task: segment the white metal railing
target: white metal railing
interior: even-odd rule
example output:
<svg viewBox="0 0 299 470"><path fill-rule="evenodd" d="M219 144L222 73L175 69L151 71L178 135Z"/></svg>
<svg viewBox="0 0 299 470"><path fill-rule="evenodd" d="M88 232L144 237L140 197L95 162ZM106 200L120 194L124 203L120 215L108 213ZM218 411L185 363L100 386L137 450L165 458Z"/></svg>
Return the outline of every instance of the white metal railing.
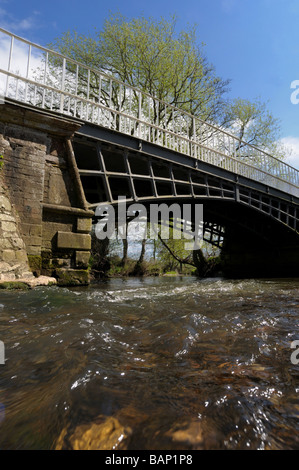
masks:
<svg viewBox="0 0 299 470"><path fill-rule="evenodd" d="M219 167L299 197L299 170L276 158L258 148L239 139L235 136L184 111L155 98L102 72L75 61L56 52L33 43L0 28L0 95L41 108L54 111L118 131L161 146L174 150Z"/></svg>

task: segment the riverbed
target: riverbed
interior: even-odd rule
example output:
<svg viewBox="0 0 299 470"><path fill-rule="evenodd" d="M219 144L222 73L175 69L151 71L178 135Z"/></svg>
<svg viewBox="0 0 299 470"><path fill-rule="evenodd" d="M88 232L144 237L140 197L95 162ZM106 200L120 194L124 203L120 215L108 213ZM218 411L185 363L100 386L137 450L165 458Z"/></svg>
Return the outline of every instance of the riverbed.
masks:
<svg viewBox="0 0 299 470"><path fill-rule="evenodd" d="M57 449L88 448L123 450L198 450L205 449L250 450L299 449L299 367L293 342L299 339L299 279L227 280L219 278L202 280L194 277L110 279L84 288L42 287L26 291L0 291L0 339L5 345L5 364L0 366L0 449Z"/></svg>

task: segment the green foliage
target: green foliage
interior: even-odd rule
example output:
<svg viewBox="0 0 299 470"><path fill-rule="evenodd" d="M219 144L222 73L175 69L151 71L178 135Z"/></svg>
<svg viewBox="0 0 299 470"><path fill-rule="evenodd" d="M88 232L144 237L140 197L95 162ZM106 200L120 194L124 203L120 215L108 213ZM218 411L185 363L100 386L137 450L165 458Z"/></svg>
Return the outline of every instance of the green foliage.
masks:
<svg viewBox="0 0 299 470"><path fill-rule="evenodd" d="M190 271L190 265L194 269L192 258L192 251L186 249L185 243L189 240L183 238L182 234L175 230L171 227L169 227L169 239L165 240L159 239L157 245L157 256L163 267L163 271L176 271L181 272L186 271L186 265L188 265Z"/></svg>
<svg viewBox="0 0 299 470"><path fill-rule="evenodd" d="M277 158L284 159L288 153L288 149L284 148L279 142L280 134L280 124L278 119L274 117L272 113L267 109L267 105L259 99L252 101L244 99L238 98L231 101L227 108L226 115L226 126L241 140L253 145L266 151ZM244 144L240 143L237 147L236 151L242 153L242 148Z"/></svg>
<svg viewBox="0 0 299 470"><path fill-rule="evenodd" d="M224 81L215 74L214 68L207 60L203 52L204 44L198 45L196 35L196 27L190 27L184 31L176 32L176 20L173 16L169 21L163 18L159 20L143 17L128 19L118 14L109 17L105 22L102 30L95 29L91 35L82 35L75 31L67 31L49 46L65 55L91 67L110 73L115 77L128 84L152 95L159 99L183 109L206 120L214 120L224 109L223 95L229 82ZM152 110L154 122L161 121L165 114L164 106L157 105ZM94 77L92 85L95 96L99 89L96 77ZM143 103L143 109L148 109L148 103ZM118 104L115 98L114 107Z"/></svg>
<svg viewBox="0 0 299 470"><path fill-rule="evenodd" d="M4 161L4 159L3 155L0 155L0 171L3 167L4 163L3 159Z"/></svg>
<svg viewBox="0 0 299 470"><path fill-rule="evenodd" d="M111 277L119 277L142 276L158 276L163 274L163 269L161 263L157 261L149 260L143 261L141 264L140 262L130 258L128 258L124 264L123 261L120 257L114 255L114 256L109 257L109 263L110 265L109 270L106 271L106 276Z"/></svg>
<svg viewBox="0 0 299 470"><path fill-rule="evenodd" d="M172 105L213 124L225 127L239 138L260 148L279 158L284 158L288 152L279 142L280 123L259 99L252 101L238 98L228 103L225 97L228 90L229 80L224 80L217 75L214 68L205 55L205 44L197 42L197 26L190 26L178 32L175 15L168 20L141 16L137 18L127 18L119 14L111 14L106 20L101 30L94 28L92 32L85 35L75 31L67 31L48 46L53 49L89 67L106 73L133 87L129 107L137 116L140 103L143 116L146 120L167 127L174 118L173 114L167 111L164 103ZM68 62L68 71L73 75L77 73L79 81L77 93L95 100L108 107L113 103L114 108L126 111L125 94L120 84L107 78L100 81L98 74L93 72L88 75L87 71L81 67L77 71L75 65ZM179 123L190 136L197 132L192 121L183 123ZM61 59L53 58L50 67L56 79L55 67L59 70L58 63ZM143 93L141 104L138 89L160 100L153 100ZM242 153L243 144L235 146L239 156L247 156ZM203 128L199 133L203 138Z"/></svg>

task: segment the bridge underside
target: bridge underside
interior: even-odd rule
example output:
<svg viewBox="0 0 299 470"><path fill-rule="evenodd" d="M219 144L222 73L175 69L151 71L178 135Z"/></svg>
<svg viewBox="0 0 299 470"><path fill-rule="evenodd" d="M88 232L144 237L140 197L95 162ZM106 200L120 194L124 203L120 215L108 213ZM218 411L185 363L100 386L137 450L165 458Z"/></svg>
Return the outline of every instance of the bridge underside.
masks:
<svg viewBox="0 0 299 470"><path fill-rule="evenodd" d="M299 240L298 199L275 189L269 187L261 182L252 181L219 168L180 154L122 135L88 125L82 127L74 136L73 147L81 182L89 208L94 209L100 204L108 204L117 205L119 196L125 197L127 204L138 202L147 207L152 203L159 204L202 204L205 231L204 239L222 247L222 268L224 275L231 277L288 277L299 276Z"/></svg>

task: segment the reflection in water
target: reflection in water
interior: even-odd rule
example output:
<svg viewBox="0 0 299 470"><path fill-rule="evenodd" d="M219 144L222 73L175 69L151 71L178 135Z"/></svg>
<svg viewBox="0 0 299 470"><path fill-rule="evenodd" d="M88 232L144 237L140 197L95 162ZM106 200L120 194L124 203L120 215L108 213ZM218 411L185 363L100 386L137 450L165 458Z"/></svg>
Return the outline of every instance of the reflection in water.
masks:
<svg viewBox="0 0 299 470"><path fill-rule="evenodd" d="M299 405L299 365L291 363L291 342L299 339L299 280L256 280L232 281L217 279L200 280L193 278L149 278L124 280L116 279L81 289L53 288L38 288L33 291L0 293L0 338L5 344L5 365L0 365L0 449L38 449L71 448L183 450L196 449L294 449L299 447L298 429Z"/></svg>

